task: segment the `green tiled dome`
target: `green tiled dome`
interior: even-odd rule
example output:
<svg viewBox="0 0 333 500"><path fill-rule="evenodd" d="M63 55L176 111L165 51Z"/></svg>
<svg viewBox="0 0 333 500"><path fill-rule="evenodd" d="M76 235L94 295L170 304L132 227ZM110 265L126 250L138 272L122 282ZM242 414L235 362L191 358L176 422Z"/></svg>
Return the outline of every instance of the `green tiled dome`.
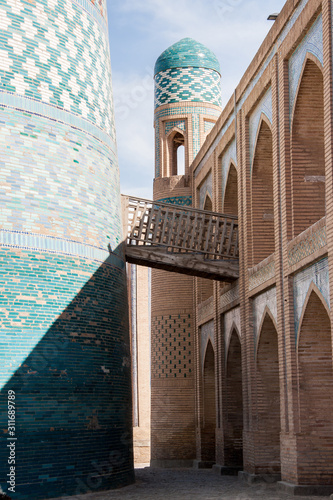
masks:
<svg viewBox="0 0 333 500"><path fill-rule="evenodd" d="M220 74L220 65L214 53L202 44L191 38L184 38L171 46L162 53L157 60L155 66L155 74L168 69L175 68L196 67L210 69L214 70Z"/></svg>

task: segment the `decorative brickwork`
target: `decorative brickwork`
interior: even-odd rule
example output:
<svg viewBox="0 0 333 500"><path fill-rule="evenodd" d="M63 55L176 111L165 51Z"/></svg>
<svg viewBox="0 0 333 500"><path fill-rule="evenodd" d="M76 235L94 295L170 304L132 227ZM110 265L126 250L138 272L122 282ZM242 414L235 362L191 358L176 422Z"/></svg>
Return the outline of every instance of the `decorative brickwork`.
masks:
<svg viewBox="0 0 333 500"><path fill-rule="evenodd" d="M222 309L226 307L235 301L239 301L239 286L237 282L231 289L221 295L220 300L220 308Z"/></svg>
<svg viewBox="0 0 333 500"><path fill-rule="evenodd" d="M78 483L85 488L94 458L106 463L114 462L114 474L101 482L100 487L105 489L126 484L131 476L129 469L132 457L124 438L131 424L126 402L130 399L129 369L130 363L126 324L121 321L126 297L123 272L107 263L102 264L84 259L34 251L10 249L3 247L1 251L1 310L6 312L1 321L1 353L5 361L1 374L2 395L1 400L2 406L8 390L14 390L19 411L17 430L20 446L20 458L16 487L22 498L31 499L31 483L34 489L33 498L44 498L51 493L56 496L74 493ZM7 471L7 438L3 435L0 453L0 477L5 479ZM116 324L117 341L110 333L111 324ZM31 467L32 450L35 454L35 467ZM2 417L2 429L7 428ZM112 421L112 433L108 430Z"/></svg>
<svg viewBox="0 0 333 500"><path fill-rule="evenodd" d="M285 25L277 38L276 44L271 47L271 50L268 50L268 55L262 63L258 72L247 82L246 87L242 96L237 103L236 108L237 113L242 107L252 91L256 86L262 77L267 68L272 61L275 55L292 28L294 26L309 0L301 0L301 1L293 13L289 21ZM221 139L229 128L234 118L234 113L223 123L221 130L214 141L209 148L204 157L204 162L206 162L221 140ZM195 178L198 175L204 163L201 161L197 167L194 174Z"/></svg>
<svg viewBox="0 0 333 500"><path fill-rule="evenodd" d="M209 320L214 316L214 304L211 296L206 301L202 302L199 303L196 310L196 317L198 325L205 323Z"/></svg>
<svg viewBox="0 0 333 500"><path fill-rule="evenodd" d="M250 291L260 286L265 283L271 279L275 277L275 264L274 255L266 259L256 266L250 270L249 275L249 289Z"/></svg>
<svg viewBox="0 0 333 500"><path fill-rule="evenodd" d="M215 343L214 334L214 322L215 321L211 320L200 327L200 348L201 358L202 370L204 363L205 359L205 355L208 343L210 342L214 348Z"/></svg>
<svg viewBox="0 0 333 500"><path fill-rule="evenodd" d="M317 223L312 226L307 230L302 233L293 240L292 240L288 246L288 262L290 266L296 264L305 258L313 254L317 251L323 248L327 245L327 239L326 232L325 217Z"/></svg>
<svg viewBox="0 0 333 500"><path fill-rule="evenodd" d="M154 336L152 338L152 345L154 350L152 353L152 366L153 376L160 378L177 377L186 379L193 370L193 347L190 340L191 336L191 314L177 314L179 315L157 316L152 317L152 331Z"/></svg>

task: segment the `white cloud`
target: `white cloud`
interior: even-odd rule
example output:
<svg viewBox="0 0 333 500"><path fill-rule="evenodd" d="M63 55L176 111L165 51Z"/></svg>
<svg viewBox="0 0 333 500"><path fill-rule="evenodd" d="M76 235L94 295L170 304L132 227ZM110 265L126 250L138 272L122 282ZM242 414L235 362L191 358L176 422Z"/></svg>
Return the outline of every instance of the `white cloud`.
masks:
<svg viewBox="0 0 333 500"><path fill-rule="evenodd" d="M152 181L154 174L154 143L153 120L153 83L151 70L147 69L147 71L141 74L137 73L125 74L117 72L113 72L113 92L114 96L118 154L121 182L121 192L128 194L151 198L152 192Z"/></svg>
<svg viewBox="0 0 333 500"><path fill-rule="evenodd" d="M122 191L129 194L147 197L151 190L154 171L153 87L153 67L158 56L172 44L185 37L191 37L209 47L216 55L221 65L223 107L227 103L238 83L260 46L272 24L266 20L268 15L273 12L280 12L285 0L213 0L209 2L202 0L177 0L177 3L156 0L108 0L113 78L113 90L116 114L116 127Z"/></svg>

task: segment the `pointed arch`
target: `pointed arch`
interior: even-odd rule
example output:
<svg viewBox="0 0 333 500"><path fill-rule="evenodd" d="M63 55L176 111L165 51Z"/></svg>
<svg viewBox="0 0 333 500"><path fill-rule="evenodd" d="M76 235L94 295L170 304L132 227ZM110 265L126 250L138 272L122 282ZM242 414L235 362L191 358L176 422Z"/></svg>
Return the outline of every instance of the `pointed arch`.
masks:
<svg viewBox="0 0 333 500"><path fill-rule="evenodd" d="M252 266L256 265L274 252L274 215L273 192L273 154L272 133L270 123L267 117L262 114L258 131L252 166L251 177L251 195L252 235Z"/></svg>
<svg viewBox="0 0 333 500"><path fill-rule="evenodd" d="M203 302L213 296L213 292L214 288L213 280L211 280L203 278L198 278L197 285L198 283L198 295L200 302ZM213 208L212 199L207 190L206 192L204 202L203 209L212 212Z"/></svg>
<svg viewBox="0 0 333 500"><path fill-rule="evenodd" d="M228 357L230 342L233 332L235 332L238 337L240 344L241 342L241 336L235 321L233 321L230 330L228 330L232 333L228 336L228 339L226 347L226 354L227 352L226 358L226 362L228 358Z"/></svg>
<svg viewBox="0 0 333 500"><path fill-rule="evenodd" d="M212 211L213 211L213 206L212 199L209 193L207 191L205 196L203 210Z"/></svg>
<svg viewBox="0 0 333 500"><path fill-rule="evenodd" d="M271 320L274 326L276 331L277 331L277 324L273 314L267 305L266 305L264 310L262 316L257 333L256 346L256 358L257 358L259 342L260 342L260 338L262 334L264 321L266 320L266 315Z"/></svg>
<svg viewBox="0 0 333 500"><path fill-rule="evenodd" d="M204 366L206 358L207 352L209 345L209 343L212 348L214 354L215 353L214 348L213 342L212 341L210 337L208 337L206 343L204 350L202 361L203 365Z"/></svg>
<svg viewBox="0 0 333 500"><path fill-rule="evenodd" d="M292 108L291 113L291 123L293 123L297 98L299 94L302 80L305 70L306 65L308 61L312 61L313 63L317 65L318 69L322 72L323 68L321 63L317 57L313 54L308 51L307 51L304 59L302 68L295 95L295 97Z"/></svg>
<svg viewBox="0 0 333 500"><path fill-rule="evenodd" d="M243 408L242 375L242 361L241 342L239 333L237 328L233 323L232 331L227 352L226 361L226 388L224 432L224 464L228 466L241 468L243 464Z"/></svg>
<svg viewBox="0 0 333 500"><path fill-rule="evenodd" d="M166 137L167 145L167 176L179 175L178 154L177 154L179 146L184 146L185 150L184 157L185 171L186 173L186 139L184 131L177 127L173 127Z"/></svg>
<svg viewBox="0 0 333 500"><path fill-rule="evenodd" d="M281 468L280 451L280 385L279 370L278 339L277 330L271 314L266 311L261 327L258 343L256 363L256 393L257 415L257 431L258 435L257 456L256 462L257 473L280 473Z"/></svg>
<svg viewBox="0 0 333 500"><path fill-rule="evenodd" d="M254 143L254 147L253 150L254 152L251 164L251 176L253 172L253 169L255 154L257 147L260 134L260 133L263 123L266 124L270 131L272 130L272 126L270 121L268 117L267 117L265 113L261 112L261 113L258 126Z"/></svg>
<svg viewBox="0 0 333 500"><path fill-rule="evenodd" d="M184 136L184 130L176 126L169 130L169 131L166 136L167 138L168 139L173 136L177 134L178 133Z"/></svg>
<svg viewBox="0 0 333 500"><path fill-rule="evenodd" d="M333 392L332 338L330 317L321 294L314 286L308 295L299 333L297 354L300 431L298 441L298 446L302 451L298 458L298 478L299 484L333 484L333 414L332 410Z"/></svg>
<svg viewBox="0 0 333 500"><path fill-rule="evenodd" d="M300 332L303 321L304 315L307 309L308 304L311 294L314 293L317 295L323 306L326 310L326 311L329 317L330 315L330 310L328 305L322 293L314 282L312 281L307 292L300 317L298 327L296 334L297 344L297 348L298 350L299 336L299 332Z"/></svg>
<svg viewBox="0 0 333 500"><path fill-rule="evenodd" d="M325 213L325 162L324 139L324 108L323 75L321 65L315 56L308 53L304 62L292 113L291 128L291 166L290 175L291 179L292 237L296 236L323 217Z"/></svg>
<svg viewBox="0 0 333 500"><path fill-rule="evenodd" d="M226 214L237 215L238 217L238 178L237 169L232 159L229 164L227 179L224 195L222 212Z"/></svg>
<svg viewBox="0 0 333 500"><path fill-rule="evenodd" d="M216 405L215 382L215 355L213 346L210 338L207 343L204 360L203 369L203 419L201 433L201 460L212 464L215 463L215 440L216 418Z"/></svg>

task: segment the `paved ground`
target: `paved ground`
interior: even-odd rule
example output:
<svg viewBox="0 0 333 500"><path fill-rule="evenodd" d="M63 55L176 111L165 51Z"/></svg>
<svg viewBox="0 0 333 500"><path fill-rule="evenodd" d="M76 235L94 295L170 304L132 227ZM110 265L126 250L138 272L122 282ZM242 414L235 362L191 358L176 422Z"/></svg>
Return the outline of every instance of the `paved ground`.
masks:
<svg viewBox="0 0 333 500"><path fill-rule="evenodd" d="M74 496L75 500L223 500L310 500L328 499L328 497L305 497L301 496L295 497L278 490L275 484L262 484L250 486L240 481L235 477L217 475L210 470L180 469L147 468L136 469L136 484L118 490L100 493L91 493L84 495Z"/></svg>

